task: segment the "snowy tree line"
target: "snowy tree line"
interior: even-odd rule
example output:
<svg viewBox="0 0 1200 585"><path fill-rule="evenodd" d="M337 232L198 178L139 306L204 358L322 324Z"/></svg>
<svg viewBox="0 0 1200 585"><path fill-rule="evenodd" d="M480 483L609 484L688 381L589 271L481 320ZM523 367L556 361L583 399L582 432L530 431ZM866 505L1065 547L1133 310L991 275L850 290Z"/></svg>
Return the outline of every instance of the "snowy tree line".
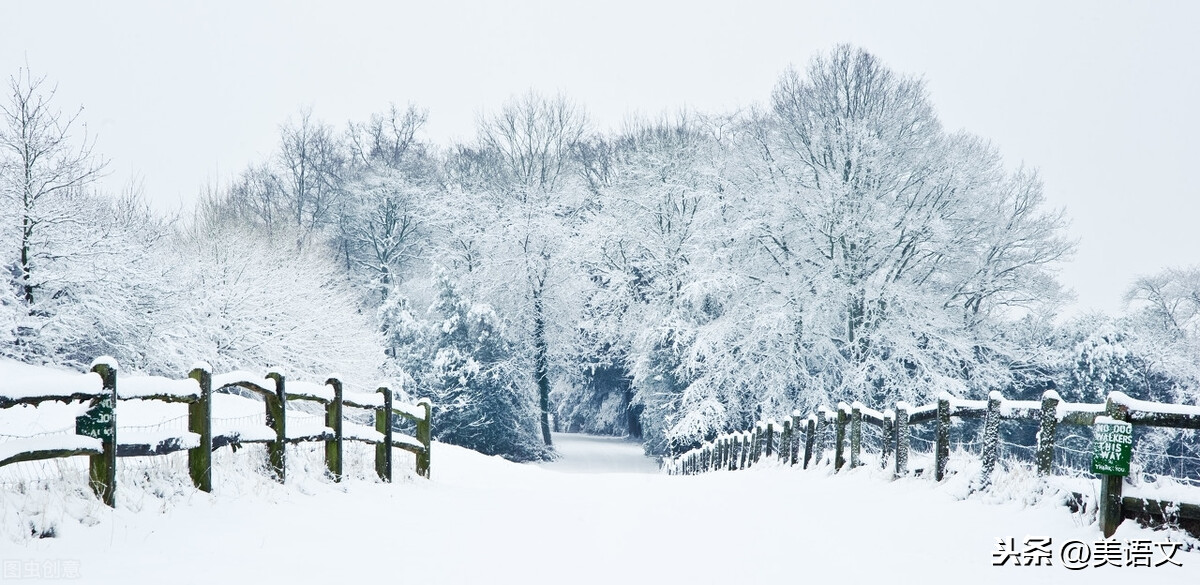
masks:
<svg viewBox="0 0 1200 585"><path fill-rule="evenodd" d="M644 436L650 453L676 452L756 420L842 401L925 403L942 390L975 399L996 388L1013 397L1033 397L1052 384L1069 401L1095 401L1114 388L1140 398L1195 403L1200 396L1200 268L1169 270L1133 283L1124 316L1056 317L1066 299L1053 271L1071 255L1063 213L1047 208L1036 171L1008 166L986 139L941 128L923 81L891 70L867 51L843 45L781 75L767 103L732 113L688 113L629 121L619 132L597 132L580 104L564 97L525 93L480 119L473 142L440 146L423 139L424 109L393 106L366 120L335 128L305 112L283 124L275 154L246 168L230 185L211 190L189 215L164 219L133 194L102 196L89 187L104 167L75 118L51 109L52 88L24 71L13 77L0 128L0 185L6 207L2 244L11 283L0 302L4 353L23 361L81 364L102 353L149 373L178 373L200 358L220 369L285 364L316 376L334 369L354 379L395 378L412 394L434 398L437 438L521 460L547 457L552 421L568 430Z"/></svg>

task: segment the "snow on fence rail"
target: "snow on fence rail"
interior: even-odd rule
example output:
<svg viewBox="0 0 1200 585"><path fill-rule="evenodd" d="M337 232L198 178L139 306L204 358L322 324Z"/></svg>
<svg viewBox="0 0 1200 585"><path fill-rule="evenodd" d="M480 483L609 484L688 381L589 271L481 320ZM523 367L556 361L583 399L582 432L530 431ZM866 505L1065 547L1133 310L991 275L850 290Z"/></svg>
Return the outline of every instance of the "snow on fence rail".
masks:
<svg viewBox="0 0 1200 585"><path fill-rule="evenodd" d="M1048 389L1040 402L1007 400L999 392L991 391L988 400L962 400L943 392L935 403L916 407L897 401L895 408L879 412L856 402L850 406L841 402L835 412L823 406L805 418L797 410L781 425L775 421L760 421L749 430L721 435L666 462L667 473L689 475L709 471L746 469L768 456L807 469L815 456L819 462L825 451L825 435L833 434L833 470L840 471L849 462L851 468L862 465L862 423L878 427L884 435L879 461L885 469L891 460L895 478L909 474L910 425L935 422L934 480L943 481L950 455L951 418L984 418L981 442L982 468L977 487L987 487L998 460L1001 419L1038 420L1037 444L1033 453L1038 475L1049 476L1054 470L1055 439L1059 425L1093 426L1097 417L1106 416L1140 426L1200 429L1200 406L1163 404L1133 399L1120 392L1111 392L1103 404L1065 403L1057 393ZM1099 503L1100 525L1106 536L1110 536L1124 517L1152 516L1161 519L1168 508L1181 520L1200 521L1200 505L1122 497L1120 476L1103 476L1102 481L1109 482Z"/></svg>
<svg viewBox="0 0 1200 585"><path fill-rule="evenodd" d="M76 419L76 433L22 439L0 443L0 467L19 462L88 454L91 489L109 506L114 506L117 457L162 455L187 449L189 474L194 485L202 491L212 491L212 452L221 447L252 443L266 443L269 468L277 481L283 482L286 476L286 443L324 442L326 467L330 476L339 482L343 474L343 442L349 439L375 445L375 471L384 482L392 480L392 447L415 453L417 474L429 478L432 402L424 397L414 405L394 403L392 390L382 386L373 394L345 393L341 379L330 377L324 385L286 380L284 375L273 371L264 376L243 371L214 375L206 364L197 365L184 380L151 376L122 378L118 387L116 361L100 357L87 374L54 373L0 381L0 409L56 401L65 402L82 401L90 404L86 414ZM118 404L134 400L187 404L187 430L129 433L135 440L117 440ZM264 399L266 424L234 426L213 432L212 395L250 392ZM297 430L288 427L288 401L307 401L325 406L324 425L298 425ZM343 412L346 407L374 411L374 428L346 422ZM392 432L395 416L415 422L415 437Z"/></svg>

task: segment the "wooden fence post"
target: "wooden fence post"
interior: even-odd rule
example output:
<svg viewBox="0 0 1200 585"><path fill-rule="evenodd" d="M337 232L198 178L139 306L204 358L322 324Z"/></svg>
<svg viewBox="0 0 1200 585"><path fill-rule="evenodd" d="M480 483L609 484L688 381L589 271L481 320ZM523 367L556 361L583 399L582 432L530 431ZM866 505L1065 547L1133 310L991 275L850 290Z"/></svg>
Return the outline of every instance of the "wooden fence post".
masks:
<svg viewBox="0 0 1200 585"><path fill-rule="evenodd" d="M211 367L204 363L192 369L188 376L198 382L200 393L197 400L188 404L188 430L200 436L199 446L188 450L188 460L189 474L195 487L204 492L212 492L212 436L211 417L212 395L212 378Z"/></svg>
<svg viewBox="0 0 1200 585"><path fill-rule="evenodd" d="M757 462L761 454L761 430L757 422L752 428L751 432L750 451L748 465L749 466Z"/></svg>
<svg viewBox="0 0 1200 585"><path fill-rule="evenodd" d="M999 451L999 429L1001 417L1000 409L1003 397L999 391L991 391L989 395L983 435L982 470L981 475L980 488L986 488L990 483L990 479L997 463Z"/></svg>
<svg viewBox="0 0 1200 585"><path fill-rule="evenodd" d="M801 416L799 410L793 410L791 418L792 426L792 439L789 444L789 464L794 466L799 462L799 455L801 428Z"/></svg>
<svg viewBox="0 0 1200 585"><path fill-rule="evenodd" d="M910 407L905 401L898 401L896 405L895 440L895 449L896 453L895 468L895 477L902 477L908 475L908 460L910 436L908 428L909 424L909 415Z"/></svg>
<svg viewBox="0 0 1200 585"><path fill-rule="evenodd" d="M1044 476L1052 474L1054 458L1054 450L1057 422L1057 407L1061 400L1060 396L1053 390L1046 390L1043 394L1039 430L1037 434L1037 441L1036 462L1038 475Z"/></svg>
<svg viewBox="0 0 1200 585"><path fill-rule="evenodd" d="M838 404L837 416L835 426L835 471L839 471L845 463L844 446L846 435L846 424L848 421L848 412L849 407L844 402Z"/></svg>
<svg viewBox="0 0 1200 585"><path fill-rule="evenodd" d="M334 438L325 440L325 460L328 472L335 482L340 482L343 475L343 385L339 379L331 377L325 382L334 388L334 399L326 404L325 425L334 431Z"/></svg>
<svg viewBox="0 0 1200 585"><path fill-rule="evenodd" d="M827 428L830 422L831 413L826 407L822 406L818 410L816 414L816 422L813 454L815 460L815 464L820 465L823 459L826 443Z"/></svg>
<svg viewBox="0 0 1200 585"><path fill-rule="evenodd" d="M760 426L756 423L752 428L751 433L751 448L750 457L753 463L757 463L761 455L762 443L762 431Z"/></svg>
<svg viewBox="0 0 1200 585"><path fill-rule="evenodd" d="M1123 500L1122 496L1124 476L1116 475L1100 474L1101 489L1098 513L1098 520L1105 538L1112 536L1122 520L1122 508ZM1115 420L1122 421L1128 421L1128 407L1114 402L1111 392L1106 399L1105 414Z"/></svg>
<svg viewBox="0 0 1200 585"><path fill-rule="evenodd" d="M817 419L814 415L810 415L807 419L806 426L805 451L804 454L803 468L807 469L811 460L813 455L817 423Z"/></svg>
<svg viewBox="0 0 1200 585"><path fill-rule="evenodd" d="M888 460L892 453L895 437L896 416L894 410L888 409L883 412L883 423L881 447L881 456L880 461L881 469L887 469Z"/></svg>
<svg viewBox="0 0 1200 585"><path fill-rule="evenodd" d="M383 442L375 445L375 467L377 474L383 482L392 482L392 444L393 440L392 419L392 392L387 387L381 387L376 391L383 395L383 407L375 410L375 429L382 434L384 438Z"/></svg>
<svg viewBox="0 0 1200 585"><path fill-rule="evenodd" d="M423 452L417 454L416 459L416 471L421 477L430 478L431 454L431 434L432 412L432 402L427 398L422 398L418 400L417 405L424 408L424 418L416 424L416 438L424 447Z"/></svg>
<svg viewBox="0 0 1200 585"><path fill-rule="evenodd" d="M950 410L950 402L946 394L938 397L937 408L936 442L935 453L935 481L942 481L945 475L949 454Z"/></svg>
<svg viewBox="0 0 1200 585"><path fill-rule="evenodd" d="M792 436L792 422L790 417L785 418L780 436L778 448L778 455L786 464L790 459Z"/></svg>
<svg viewBox="0 0 1200 585"><path fill-rule="evenodd" d="M851 416L850 441L850 463L851 469L855 468L861 465L860 457L862 436L861 430L862 422L862 415L861 410L862 406L859 402L855 402L852 406Z"/></svg>
<svg viewBox="0 0 1200 585"><path fill-rule="evenodd" d="M763 456L769 459L775 452L773 443L774 441L774 432L775 422L772 420L766 422L765 429L765 437L763 450L764 454Z"/></svg>
<svg viewBox="0 0 1200 585"><path fill-rule="evenodd" d="M741 453L739 459L739 469L746 469L751 464L750 455L750 444L752 436L748 430L741 433Z"/></svg>
<svg viewBox="0 0 1200 585"><path fill-rule="evenodd" d="M115 507L117 438L116 433L117 376L118 364L114 361L105 361L97 360L92 366L91 371L99 374L102 379L103 394L93 401L93 407L103 413L107 412L107 420L102 416L98 419L103 429L101 433L102 454L89 456L89 482L95 494L109 507Z"/></svg>
<svg viewBox="0 0 1200 585"><path fill-rule="evenodd" d="M760 420L755 429L756 434L755 455L755 463L759 462L762 458L765 450L766 434L766 427L764 422Z"/></svg>
<svg viewBox="0 0 1200 585"><path fill-rule="evenodd" d="M266 375L275 382L276 389L275 396L266 396L266 424L274 429L276 436L275 440L267 443L269 465L279 483L284 483L286 476L286 408L287 402L284 375L278 372L271 372Z"/></svg>

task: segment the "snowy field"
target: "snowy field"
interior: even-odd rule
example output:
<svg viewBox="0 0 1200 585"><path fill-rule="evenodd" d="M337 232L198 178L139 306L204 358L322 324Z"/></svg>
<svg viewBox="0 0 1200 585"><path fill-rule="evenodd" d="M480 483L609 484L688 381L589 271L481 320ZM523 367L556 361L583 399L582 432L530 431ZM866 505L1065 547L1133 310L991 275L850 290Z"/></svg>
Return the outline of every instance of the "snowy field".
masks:
<svg viewBox="0 0 1200 585"><path fill-rule="evenodd" d="M767 465L752 470L683 477L656 473L654 462L641 456L638 445L616 439L558 435L559 462L525 466L436 443L431 482L406 475L391 486L368 480L366 450L349 454L359 466L358 478L337 485L319 478L317 458L293 457L312 468L294 473L286 486L227 471L235 462L252 463L258 453L219 451L217 491L211 496L188 489L182 468L154 485L176 486L165 499L143 490L126 489L115 511L96 505L86 512L88 526L70 518L78 511L61 511L55 538L13 540L7 533L0 547L7 568L32 564L73 569L85 583L715 583L799 582L817 578L857 584L872 581L942 583L1126 583L1130 578L1147 583L1200 583L1200 552L1179 551L1175 558L1183 567L1063 569L1055 551L1054 566L992 567L997 538L1050 537L1054 543L1098 540L1094 520L1073 514L1047 498L1000 502L964 496L964 483L953 478L940 485L918 478L889 482L865 468L834 477L819 469L804 472ZM1151 532L1126 521L1116 539L1180 540L1179 533ZM997 486L1006 494L1033 480L1017 477ZM409 469L410 460L398 458L397 468Z"/></svg>

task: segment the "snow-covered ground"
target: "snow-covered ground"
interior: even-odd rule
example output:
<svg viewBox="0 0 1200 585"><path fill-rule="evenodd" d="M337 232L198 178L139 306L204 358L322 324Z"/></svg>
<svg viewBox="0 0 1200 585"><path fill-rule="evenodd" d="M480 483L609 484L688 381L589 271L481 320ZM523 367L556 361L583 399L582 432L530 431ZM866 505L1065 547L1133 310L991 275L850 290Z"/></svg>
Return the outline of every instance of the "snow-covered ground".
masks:
<svg viewBox="0 0 1200 585"><path fill-rule="evenodd" d="M562 459L549 465L519 465L452 446L435 444L432 481L405 476L392 485L370 481L365 448L348 455L359 476L337 485L318 477L317 468L296 471L286 487L230 471L230 466L258 460L250 447L235 455L221 450L214 496L179 487L165 497L129 488L115 511L97 505L88 511L88 527L62 513L54 538L0 541L0 561L71 568L87 583L522 583L757 583L837 578L838 582L1011 583L1127 583L1130 578L1151 583L1200 583L1200 552L1178 552L1180 567L1063 569L1055 549L1054 567L992 567L998 538L1050 537L1056 549L1068 540L1096 541L1096 525L1046 498L996 502L975 496L963 500L965 482L952 478L941 485L919 478L890 482L867 467L832 477L826 470L801 471L767 464L752 470L683 477L652 473L654 462L639 456L637 445L615 439L557 435ZM1116 539L1179 540L1179 533L1152 532L1125 522ZM1036 480L1013 476L998 488L1007 494ZM296 466L320 460L312 457L293 456ZM175 468L175 481L186 484L186 473ZM398 469L412 464L398 456Z"/></svg>

